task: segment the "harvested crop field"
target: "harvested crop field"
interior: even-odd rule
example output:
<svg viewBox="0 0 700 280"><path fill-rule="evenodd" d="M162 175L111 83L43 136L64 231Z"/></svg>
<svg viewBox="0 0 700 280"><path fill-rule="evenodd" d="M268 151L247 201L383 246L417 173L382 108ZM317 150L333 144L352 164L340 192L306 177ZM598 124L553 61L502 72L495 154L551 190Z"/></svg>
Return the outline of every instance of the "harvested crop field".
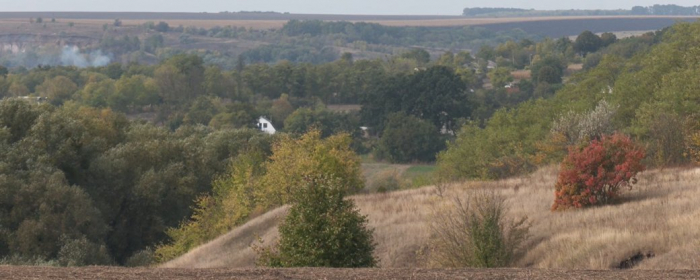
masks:
<svg viewBox="0 0 700 280"><path fill-rule="evenodd" d="M286 269L161 269L102 267L70 268L2 266L0 270L0 278L5 279L153 279L696 279L700 278L700 271L685 270L669 271L620 270L614 271L583 271L520 269L474 269L452 270L420 269L336 269L314 268Z"/></svg>
<svg viewBox="0 0 700 280"><path fill-rule="evenodd" d="M73 22L77 25L95 26L100 27L105 23L110 24L117 18L121 19L124 25L138 25L148 22L166 21L170 26L193 26L203 28L211 28L217 26L233 26L257 29L273 29L280 28L289 20L308 20L370 22L390 26L452 27L457 28L464 26L482 26L492 31L511 30L515 28L519 28L529 33L554 37L569 36L576 35L581 32L583 27L597 33L614 31L623 32L646 30L657 30L671 25L678 21L694 21L699 18L695 16L562 16L540 17L495 17L473 18L458 16L431 16L351 15L259 13L154 13L144 12L140 13L118 12L0 12L0 20L18 23L27 23L29 18L54 18L61 23Z"/></svg>

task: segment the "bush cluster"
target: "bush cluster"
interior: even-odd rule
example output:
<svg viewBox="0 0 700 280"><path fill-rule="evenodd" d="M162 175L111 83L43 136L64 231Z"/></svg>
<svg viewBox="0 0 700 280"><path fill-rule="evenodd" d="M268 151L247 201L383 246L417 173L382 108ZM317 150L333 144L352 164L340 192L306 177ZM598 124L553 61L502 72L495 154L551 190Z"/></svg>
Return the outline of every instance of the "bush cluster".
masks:
<svg viewBox="0 0 700 280"><path fill-rule="evenodd" d="M438 211L436 216L431 225L433 236L431 244L431 256L435 265L442 267L504 267L510 265L516 259L522 244L528 236L529 226L526 217L516 220L507 219L507 208L504 199L492 192L480 191L464 199L454 199L454 206L444 211Z"/></svg>
<svg viewBox="0 0 700 280"><path fill-rule="evenodd" d="M636 182L635 175L646 168L641 162L645 156L644 149L634 144L630 138L618 133L611 136L604 136L599 140L593 140L588 144L571 148L568 156L564 159L555 188L555 201L551 210L563 210L571 208L580 208L588 206L610 203L619 196L619 191L622 186L629 186Z"/></svg>

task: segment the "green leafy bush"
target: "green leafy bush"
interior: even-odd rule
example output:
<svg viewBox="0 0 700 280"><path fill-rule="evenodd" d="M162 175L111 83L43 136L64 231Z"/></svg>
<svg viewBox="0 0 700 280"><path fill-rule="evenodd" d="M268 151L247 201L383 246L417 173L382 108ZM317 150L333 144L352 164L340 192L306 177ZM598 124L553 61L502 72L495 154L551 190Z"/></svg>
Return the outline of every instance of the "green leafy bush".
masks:
<svg viewBox="0 0 700 280"><path fill-rule="evenodd" d="M315 178L306 178L306 184L293 193L293 204L287 217L279 227L280 237L279 243L275 246L266 248L260 247L256 248L259 254L258 264L266 266L289 267L371 267L376 265L376 260L373 255L375 245L372 236L373 231L367 228L367 218L361 215L355 207L353 202L344 198L346 192L337 179L331 179L323 176Z"/></svg>
<svg viewBox="0 0 700 280"><path fill-rule="evenodd" d="M151 265L155 262L155 255L153 249L147 248L138 252L137 252L126 260L125 266L130 267L143 267Z"/></svg>
<svg viewBox="0 0 700 280"><path fill-rule="evenodd" d="M76 239L65 240L58 254L58 263L62 266L75 266L98 265L108 265L113 263L105 245L95 243L88 240L84 237Z"/></svg>
<svg viewBox="0 0 700 280"><path fill-rule="evenodd" d="M381 193L383 193L398 190L402 188L404 184L402 178L400 178L398 170L394 169L387 169L389 170L384 170L373 176L372 180L368 187L369 191L375 191Z"/></svg>

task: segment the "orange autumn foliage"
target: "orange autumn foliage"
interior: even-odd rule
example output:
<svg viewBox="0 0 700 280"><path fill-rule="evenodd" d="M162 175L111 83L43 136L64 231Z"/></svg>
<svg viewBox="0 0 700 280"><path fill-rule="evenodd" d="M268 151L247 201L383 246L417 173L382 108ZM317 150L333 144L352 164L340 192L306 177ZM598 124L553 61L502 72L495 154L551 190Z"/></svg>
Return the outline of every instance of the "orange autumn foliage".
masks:
<svg viewBox="0 0 700 280"><path fill-rule="evenodd" d="M641 162L645 155L644 149L634 144L630 138L618 133L611 136L604 136L599 140L593 140L588 145L571 147L568 156L564 159L555 188L555 201L552 207L552 211L565 210L571 208L581 208L589 206L609 203L619 196L619 189L624 186L630 186L636 182L635 177L637 173L642 171L646 168Z"/></svg>

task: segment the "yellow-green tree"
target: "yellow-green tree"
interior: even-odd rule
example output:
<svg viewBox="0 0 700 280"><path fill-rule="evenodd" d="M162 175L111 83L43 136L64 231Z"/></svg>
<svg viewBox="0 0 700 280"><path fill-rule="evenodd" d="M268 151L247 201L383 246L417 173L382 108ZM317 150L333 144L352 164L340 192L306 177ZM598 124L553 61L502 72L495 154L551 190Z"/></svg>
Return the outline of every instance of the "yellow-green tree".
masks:
<svg viewBox="0 0 700 280"><path fill-rule="evenodd" d="M273 154L266 164L266 173L262 181L262 187L258 191L257 196L261 205L277 206L288 203L290 195L294 189L304 185L304 178L320 175L332 176L342 182L342 188L351 193L358 191L364 187L361 177L359 160L357 156L350 148L351 138L345 134L335 135L322 140L319 131L313 130L297 139L284 135L273 147Z"/></svg>
<svg viewBox="0 0 700 280"><path fill-rule="evenodd" d="M167 233L173 242L160 246L156 251L157 259L162 262L172 259L228 231L252 218L253 213L260 213L291 202L293 193L306 185L305 178L314 178L325 176L337 179L340 188L345 192L352 193L364 188L364 184L361 178L359 159L350 147L351 139L346 133L322 139L319 131L311 131L299 138L283 135L273 144L271 156L260 151L250 151L233 161L228 172L214 182L212 195L204 196L198 199L191 219L178 227L170 229Z"/></svg>

